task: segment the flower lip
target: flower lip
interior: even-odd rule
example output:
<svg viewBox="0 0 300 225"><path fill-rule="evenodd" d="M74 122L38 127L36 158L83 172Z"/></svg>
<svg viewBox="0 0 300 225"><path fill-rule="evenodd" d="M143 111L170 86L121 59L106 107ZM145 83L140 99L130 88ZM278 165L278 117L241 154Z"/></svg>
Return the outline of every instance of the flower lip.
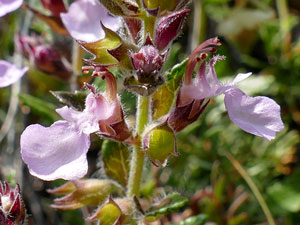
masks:
<svg viewBox="0 0 300 225"><path fill-rule="evenodd" d="M9 13L16 10L22 5L23 1L24 0L0 0L0 17L4 16Z"/></svg>
<svg viewBox="0 0 300 225"><path fill-rule="evenodd" d="M16 82L20 79L21 79L24 74L28 71L28 67L23 67L25 68L21 69L16 66L15 65L3 60L0 60L0 87L6 87Z"/></svg>

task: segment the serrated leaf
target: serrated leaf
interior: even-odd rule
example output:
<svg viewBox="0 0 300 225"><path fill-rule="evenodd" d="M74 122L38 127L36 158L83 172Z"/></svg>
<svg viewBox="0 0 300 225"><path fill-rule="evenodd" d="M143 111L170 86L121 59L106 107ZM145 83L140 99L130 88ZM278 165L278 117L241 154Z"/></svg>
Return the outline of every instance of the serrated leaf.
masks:
<svg viewBox="0 0 300 225"><path fill-rule="evenodd" d="M106 175L112 179L116 180L118 182L123 186L126 187L127 183L128 176L129 170L129 156L130 156L128 148L123 144L107 140L106 139L103 143L101 153L102 160L104 164L104 167Z"/></svg>
<svg viewBox="0 0 300 225"><path fill-rule="evenodd" d="M153 97L153 119L155 120L168 113L173 103L175 96L175 94L180 84L181 78L183 77L188 59L184 59L181 63L175 65L166 75L166 83L160 87L158 89L154 94Z"/></svg>
<svg viewBox="0 0 300 225"><path fill-rule="evenodd" d="M109 55L108 50L112 50L118 48L122 43L122 39L113 31L107 28L102 24L101 25L105 33L105 37L99 41L86 43L87 42L79 42L79 44L83 46L86 50L90 52L95 56L93 60L95 62L99 63L103 65L109 65L118 63L118 60L110 54Z"/></svg>
<svg viewBox="0 0 300 225"><path fill-rule="evenodd" d="M50 92L54 97L58 99L59 102L63 104L74 108L79 111L83 111L85 107L85 102L86 96L87 96L85 92L77 91L75 93L64 91L50 91Z"/></svg>
<svg viewBox="0 0 300 225"><path fill-rule="evenodd" d="M203 214L201 214L199 215L190 217L178 223L172 224L170 225L204 225L207 220L207 216Z"/></svg>
<svg viewBox="0 0 300 225"><path fill-rule="evenodd" d="M53 122L60 119L60 118L56 112L55 111L56 107L52 104L38 98L30 95L20 94L19 97L21 101L21 104L30 107L33 113L34 113L42 117L43 117L43 119L50 121L48 122Z"/></svg>
<svg viewBox="0 0 300 225"><path fill-rule="evenodd" d="M177 211L181 208L188 203L188 199L186 197L182 196L178 193L172 193L165 198L158 204L152 207L146 214L145 220L149 222L152 221L154 221L158 219L163 215L171 213Z"/></svg>

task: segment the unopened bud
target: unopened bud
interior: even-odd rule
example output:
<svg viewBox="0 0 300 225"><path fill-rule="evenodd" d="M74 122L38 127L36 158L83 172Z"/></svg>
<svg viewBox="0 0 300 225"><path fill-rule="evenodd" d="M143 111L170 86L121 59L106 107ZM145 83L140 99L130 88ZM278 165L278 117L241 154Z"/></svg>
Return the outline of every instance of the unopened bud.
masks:
<svg viewBox="0 0 300 225"><path fill-rule="evenodd" d="M34 48L34 64L37 68L46 73L52 75L50 74L56 75L60 78L64 80L68 80L72 74L72 71L70 66L68 63L54 47L50 47L41 45Z"/></svg>
<svg viewBox="0 0 300 225"><path fill-rule="evenodd" d="M61 187L52 190L48 190L48 192L56 194L67 193L72 190L74 190L64 197L53 200L56 203L51 205L52 208L67 210L80 208L86 206L96 206L102 203L106 199L108 195L120 189L119 185L114 182L110 180L88 179L84 180L80 180L69 182ZM75 186L75 191L74 189Z"/></svg>
<svg viewBox="0 0 300 225"><path fill-rule="evenodd" d="M160 165L165 166L167 162L167 158L171 155L177 155L176 146L176 138L174 132L167 122L163 122L165 123L154 125L154 127L146 128L146 130L143 136L143 148L148 156L153 163L154 165L158 166Z"/></svg>
<svg viewBox="0 0 300 225"><path fill-rule="evenodd" d="M180 32L186 15L189 11L189 9L184 9L184 10L177 12L162 18L156 28L155 33L155 39L154 39L156 47L160 51L164 49L168 46L170 42L176 38Z"/></svg>
<svg viewBox="0 0 300 225"><path fill-rule="evenodd" d="M20 225L24 224L25 217L26 213L25 207L20 193L20 189L18 185L16 186L14 190L11 190L7 182L4 182L4 186L3 187L2 182L0 182L0 224L11 225Z"/></svg>
<svg viewBox="0 0 300 225"><path fill-rule="evenodd" d="M150 45L145 45L140 49L138 53L132 53L131 55L132 63L134 67L136 70L139 82L144 83L150 83L154 81L163 64L164 60L164 57L159 54L159 52L154 46Z"/></svg>

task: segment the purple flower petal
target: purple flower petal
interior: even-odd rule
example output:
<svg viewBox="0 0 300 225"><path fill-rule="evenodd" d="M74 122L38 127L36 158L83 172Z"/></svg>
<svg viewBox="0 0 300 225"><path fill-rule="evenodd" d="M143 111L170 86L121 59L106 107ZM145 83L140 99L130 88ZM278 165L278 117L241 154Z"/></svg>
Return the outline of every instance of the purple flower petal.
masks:
<svg viewBox="0 0 300 225"><path fill-rule="evenodd" d="M24 0L0 0L0 17L1 17L17 9L22 5L23 1Z"/></svg>
<svg viewBox="0 0 300 225"><path fill-rule="evenodd" d="M83 177L87 172L88 167L87 163L86 154L90 146L90 136L80 132L76 126L66 121L57 121L49 127L44 127L38 124L31 125L27 127L21 136L21 153L23 160L28 166L31 174L44 180L53 180L61 178L68 180L74 180Z"/></svg>
<svg viewBox="0 0 300 225"><path fill-rule="evenodd" d="M182 94L184 97L188 97L191 99L196 99L198 100L212 97L221 94L219 91L223 86L222 86L217 77L216 74L214 67L215 63L219 60L221 60L225 58L221 56L215 56L210 60L208 68L207 68L205 60L200 66L196 76L191 85L184 85L182 88Z"/></svg>
<svg viewBox="0 0 300 225"><path fill-rule="evenodd" d="M281 131L284 127L283 123L280 116L280 106L273 100L267 97L260 96L256 97L251 97L247 95L239 89L233 87L225 92L225 105L227 109L230 119L235 123L242 129L247 132L264 138L269 141L275 138L277 132Z"/></svg>
<svg viewBox="0 0 300 225"><path fill-rule="evenodd" d="M117 104L113 103L109 104L103 95L99 94L90 93L86 99L86 106L84 112L79 112L72 109L66 106L56 110L59 115L63 118L71 123L76 124L77 127L85 133L90 134L99 131L99 121L107 120L108 119L116 114L117 114Z"/></svg>
<svg viewBox="0 0 300 225"><path fill-rule="evenodd" d="M83 41L88 42L93 42L103 38L105 34L100 24L100 20L107 27L114 31L118 30L122 26L121 21L119 17L114 17L108 14L108 11L96 0L77 0L76 2L72 3L67 13L61 13L61 17L64 24L66 28L74 39Z"/></svg>
<svg viewBox="0 0 300 225"><path fill-rule="evenodd" d="M16 82L17 81L27 72L28 68L26 67L22 69L17 68L15 65L3 60L0 60L0 87L5 87L10 85Z"/></svg>

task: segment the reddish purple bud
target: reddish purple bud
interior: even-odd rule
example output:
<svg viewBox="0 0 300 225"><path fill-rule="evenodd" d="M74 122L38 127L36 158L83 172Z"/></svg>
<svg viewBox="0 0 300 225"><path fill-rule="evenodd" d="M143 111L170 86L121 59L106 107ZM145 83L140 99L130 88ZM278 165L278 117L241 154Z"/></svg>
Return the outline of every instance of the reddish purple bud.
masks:
<svg viewBox="0 0 300 225"><path fill-rule="evenodd" d="M177 37L181 29L186 15L189 11L189 9L184 9L184 10L171 14L168 16L162 18L159 23L155 31L155 39L154 39L157 49L161 51L167 47L169 43Z"/></svg>
<svg viewBox="0 0 300 225"><path fill-rule="evenodd" d="M132 63L134 67L136 70L139 82L145 83L149 83L153 82L153 81L160 70L164 62L164 58L154 46L150 45L145 45L140 49L138 53L132 53L131 56Z"/></svg>
<svg viewBox="0 0 300 225"><path fill-rule="evenodd" d="M48 74L56 76L64 80L68 80L72 74L72 70L70 65L64 57L62 57L60 53L53 47L43 44L41 39L37 37L19 36L18 41L18 48L26 58L30 59L31 63L38 69Z"/></svg>
<svg viewBox="0 0 300 225"><path fill-rule="evenodd" d="M20 194L20 189L18 184L14 190L11 190L7 182L4 182L5 187L4 188L1 181L0 183L0 192L1 190L0 197L0 224L7 225L11 224L12 225L20 225L24 224L25 216L26 215L25 208L23 201Z"/></svg>
<svg viewBox="0 0 300 225"><path fill-rule="evenodd" d="M50 10L53 16L60 17L60 13L62 13L67 12L66 8L64 4L63 0L41 0L41 1L43 5L46 9Z"/></svg>
<svg viewBox="0 0 300 225"><path fill-rule="evenodd" d="M70 77L72 72L71 67L67 63L62 57L58 51L53 47L51 47L40 45L41 46L37 46L34 50L34 65L39 69L46 73L51 74L57 75L59 77L64 80L68 80Z"/></svg>

